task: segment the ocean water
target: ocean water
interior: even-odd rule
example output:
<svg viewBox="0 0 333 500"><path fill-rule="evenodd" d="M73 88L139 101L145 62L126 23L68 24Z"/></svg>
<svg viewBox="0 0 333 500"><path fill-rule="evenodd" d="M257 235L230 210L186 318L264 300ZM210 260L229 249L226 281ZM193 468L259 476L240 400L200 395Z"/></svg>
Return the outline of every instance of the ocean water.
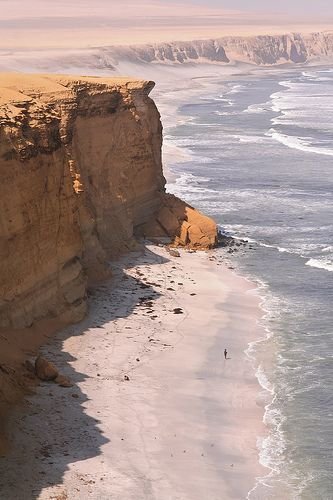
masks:
<svg viewBox="0 0 333 500"><path fill-rule="evenodd" d="M167 161L173 175L167 189L182 197L216 219L222 229L236 237L247 238L252 242L252 248L233 254L229 258L241 272L257 282L265 315L263 321L268 337L250 345L247 353L253 361L262 390L268 435L258 441L261 462L268 467L266 477L259 478L248 496L249 500L262 499L283 499L326 500L333 499L333 203L333 70L329 68L300 68L254 71L222 81L217 78L202 80L201 90L182 92L173 126L167 123L164 132L165 145L180 149L183 155Z"/></svg>

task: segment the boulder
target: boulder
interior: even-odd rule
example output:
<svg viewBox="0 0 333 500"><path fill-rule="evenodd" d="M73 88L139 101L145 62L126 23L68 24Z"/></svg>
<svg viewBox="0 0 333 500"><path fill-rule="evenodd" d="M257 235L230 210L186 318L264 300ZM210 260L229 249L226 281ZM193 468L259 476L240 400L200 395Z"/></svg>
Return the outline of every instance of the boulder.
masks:
<svg viewBox="0 0 333 500"><path fill-rule="evenodd" d="M60 386L66 388L72 387L73 385L73 383L65 376L60 374L55 378L55 382Z"/></svg>
<svg viewBox="0 0 333 500"><path fill-rule="evenodd" d="M153 221L151 221L144 226L144 233L152 237L161 236L166 236L170 237L175 245L189 248L204 249L214 248L217 244L217 227L214 221L178 198L171 194L161 193L160 208Z"/></svg>
<svg viewBox="0 0 333 500"><path fill-rule="evenodd" d="M57 369L52 363L48 361L44 358L40 356L38 356L35 362L35 373L36 375L40 380L47 381L55 380L58 376L59 374Z"/></svg>
<svg viewBox="0 0 333 500"><path fill-rule="evenodd" d="M180 257L180 255L179 251L174 249L170 249L169 252L170 255L174 257Z"/></svg>

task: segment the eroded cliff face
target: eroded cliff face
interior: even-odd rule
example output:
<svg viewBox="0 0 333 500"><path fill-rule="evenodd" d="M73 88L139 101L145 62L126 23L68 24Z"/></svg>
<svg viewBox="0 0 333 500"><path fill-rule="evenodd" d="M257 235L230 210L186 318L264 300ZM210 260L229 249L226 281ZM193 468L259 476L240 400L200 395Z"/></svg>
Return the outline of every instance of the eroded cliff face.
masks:
<svg viewBox="0 0 333 500"><path fill-rule="evenodd" d="M137 45L99 47L86 49L76 49L57 51L12 51L2 54L0 64L3 71L24 71L28 67L41 71L53 71L56 67L58 72L73 71L73 67L78 71L84 71L90 74L107 70L116 74L139 72L148 65L164 65L172 67L201 64L225 65L239 63L245 63L260 66L270 66L288 63L292 64L303 63L331 62L333 57L333 31L301 34L303 33L287 33L282 35L228 36L203 40L178 41Z"/></svg>
<svg viewBox="0 0 333 500"><path fill-rule="evenodd" d="M208 62L219 63L244 62L259 65L274 65L288 62L297 63L302 63L316 59L333 58L333 33L315 33L309 34L289 33L291 34L242 37L224 37L206 40L197 40L186 42L176 42L118 48L109 48L110 61L116 66L116 58L135 62L158 63L177 63L181 64L188 63ZM103 53L108 55L108 48Z"/></svg>
<svg viewBox="0 0 333 500"><path fill-rule="evenodd" d="M162 128L159 114L149 94L154 84L149 81L137 81L118 78L108 79L34 75L4 74L0 77L1 96L0 101L0 309L0 327L26 327L42 317L61 317L66 321L77 321L85 315L87 283L108 275L107 261L120 253L135 246L135 234L149 236L170 235L178 244L210 248L216 242L216 227L214 223L174 197L169 224L161 223L163 210L170 205L170 197L165 194L161 160Z"/></svg>

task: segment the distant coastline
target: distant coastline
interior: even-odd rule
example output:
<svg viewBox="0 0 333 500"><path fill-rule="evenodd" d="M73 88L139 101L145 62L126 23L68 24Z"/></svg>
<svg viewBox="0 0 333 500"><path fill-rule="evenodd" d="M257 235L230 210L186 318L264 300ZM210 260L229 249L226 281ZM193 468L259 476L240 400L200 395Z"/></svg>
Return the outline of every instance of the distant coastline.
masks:
<svg viewBox="0 0 333 500"><path fill-rule="evenodd" d="M250 66L268 67L279 66L286 64L324 64L333 60L333 30L308 33L287 32L283 34L267 34L247 36L229 36L178 41L172 41L156 43L113 45L99 45L94 47L76 48L55 47L51 48L0 48L0 71L9 71L39 71L88 74L93 75L97 72L103 75L126 75L139 76L144 69L149 72L160 70L168 73L183 67L196 72L195 67L211 65L212 69L234 67L240 64L246 64Z"/></svg>

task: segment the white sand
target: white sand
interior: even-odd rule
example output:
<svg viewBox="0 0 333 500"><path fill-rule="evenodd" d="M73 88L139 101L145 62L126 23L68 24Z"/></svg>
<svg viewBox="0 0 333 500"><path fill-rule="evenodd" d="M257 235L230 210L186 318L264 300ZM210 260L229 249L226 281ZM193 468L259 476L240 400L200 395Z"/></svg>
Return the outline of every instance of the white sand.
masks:
<svg viewBox="0 0 333 500"><path fill-rule="evenodd" d="M124 261L118 263L112 283L100 285L93 293L90 315L84 322L59 334L55 340L43 349L44 355L55 363L63 374L68 375L75 384L73 388L61 388L51 383L43 383L29 400L23 414L17 413L11 424L13 449L9 457L0 461L0 497L9 500L48 499L201 500L242 499L254 485L256 476L266 473L258 463L257 436L265 434L262 418L264 410L258 402L260 388L254 375L254 371L244 352L249 342L265 334L256 323L261 314L257 299L249 283L215 260L214 253L182 253L180 258L170 257L164 248L149 246L145 254L132 255ZM229 359L223 360L223 350L228 347ZM173 308L182 308L183 314L174 314Z"/></svg>

